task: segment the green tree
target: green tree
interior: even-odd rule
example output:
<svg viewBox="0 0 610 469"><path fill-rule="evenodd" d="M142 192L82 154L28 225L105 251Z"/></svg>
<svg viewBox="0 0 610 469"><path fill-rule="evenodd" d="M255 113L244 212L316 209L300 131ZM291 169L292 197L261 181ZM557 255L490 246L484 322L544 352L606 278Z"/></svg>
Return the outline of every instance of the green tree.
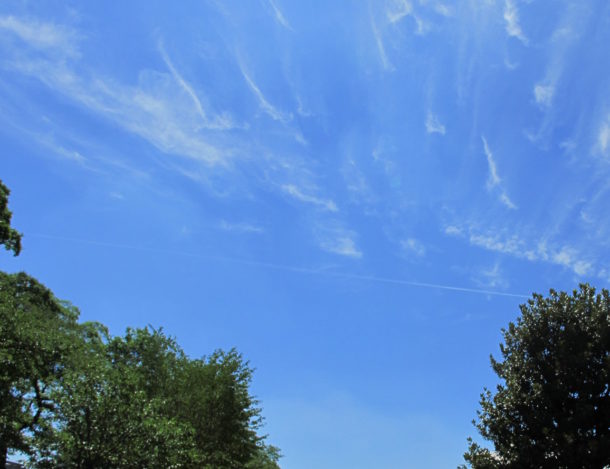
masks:
<svg viewBox="0 0 610 469"><path fill-rule="evenodd" d="M204 467L224 469L243 468L253 461L262 460L272 468L279 456L277 450L264 444L264 437L257 434L262 424L261 410L258 406L258 402L248 393L253 371L238 352L231 350L229 352L217 351L205 359L191 360L185 363L177 390L180 401L177 410L181 419L188 421L194 430L197 449L202 453Z"/></svg>
<svg viewBox="0 0 610 469"><path fill-rule="evenodd" d="M0 272L0 467L4 468L8 452L15 451L30 453L33 449L32 444L36 436L48 430L50 423L49 417L56 408L49 395L63 375L67 358L75 348L78 336L78 311L67 303L57 300L49 290L27 274L21 273L11 275Z"/></svg>
<svg viewBox="0 0 610 469"><path fill-rule="evenodd" d="M169 395L178 358L177 345L159 332L146 329L128 330L126 336L110 339L103 327L89 328L85 335L84 346L53 396L56 405L54 428L40 439L36 461L37 467L70 467L87 469L116 468L183 468L198 467L192 429L185 423L172 416L164 394Z"/></svg>
<svg viewBox="0 0 610 469"><path fill-rule="evenodd" d="M21 234L11 227L12 212L8 209L8 198L10 194L10 190L0 181L0 244L4 245L6 249L12 251L15 256L19 255L21 248Z"/></svg>
<svg viewBox="0 0 610 469"><path fill-rule="evenodd" d="M248 392L252 371L237 352L216 352L207 359L190 360L175 341L158 329L128 329L125 336L110 338L103 328L90 325L84 332L83 349L74 355L74 361L53 394L55 409L53 429L39 437L37 467L114 468L190 468L223 469L236 468L277 469L278 450L264 444L264 438L256 434L261 422L260 410Z"/></svg>
<svg viewBox="0 0 610 469"><path fill-rule="evenodd" d="M492 368L502 381L493 395L488 389L481 396L481 407L476 425L482 436L493 444L493 450L486 449L471 441L464 458L472 468L578 468L601 469L610 465L610 299L607 289L596 295L595 289L587 285L582 285L571 294L552 291L547 298L537 294L521 307L521 316L503 331L504 343L500 345L502 360L491 359Z"/></svg>

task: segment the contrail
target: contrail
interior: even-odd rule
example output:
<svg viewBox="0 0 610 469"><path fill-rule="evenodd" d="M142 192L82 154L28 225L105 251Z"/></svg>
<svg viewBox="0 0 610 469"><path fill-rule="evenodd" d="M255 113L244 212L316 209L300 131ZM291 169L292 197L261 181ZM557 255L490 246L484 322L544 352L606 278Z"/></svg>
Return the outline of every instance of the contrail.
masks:
<svg viewBox="0 0 610 469"><path fill-rule="evenodd" d="M530 298L529 295L449 285L414 281L393 278L317 270L310 268L271 263L262 261L211 255L204 255L176 250L145 247L126 244L105 242L35 233L31 233L27 236L45 239L85 244L97 246L178 255L187 257L241 264L310 275L320 275L331 277L379 283L409 286L423 288L436 289L468 293L519 298Z"/></svg>

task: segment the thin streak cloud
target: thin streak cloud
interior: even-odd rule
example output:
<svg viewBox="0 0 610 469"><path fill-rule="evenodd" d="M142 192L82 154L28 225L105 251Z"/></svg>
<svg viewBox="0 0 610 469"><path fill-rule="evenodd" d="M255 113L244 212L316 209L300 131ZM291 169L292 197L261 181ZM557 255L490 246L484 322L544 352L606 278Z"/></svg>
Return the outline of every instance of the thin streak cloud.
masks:
<svg viewBox="0 0 610 469"><path fill-rule="evenodd" d="M384 45L383 40L377 27L372 17L371 20L371 25L376 45L380 59L384 69L388 71L395 70L392 64L389 60L386 53Z"/></svg>
<svg viewBox="0 0 610 469"><path fill-rule="evenodd" d="M204 122L207 123L207 117L205 112L197 95L190 84L180 75L174 66L168 55L162 42L159 42L159 48L160 52L163 59L175 80L190 97L198 112Z"/></svg>
<svg viewBox="0 0 610 469"><path fill-rule="evenodd" d="M356 243L352 236L348 233L341 233L336 236L327 238L320 242L320 247L324 250L331 253L347 257L358 259L362 258L363 254L361 250L356 245Z"/></svg>
<svg viewBox="0 0 610 469"><path fill-rule="evenodd" d="M395 8L387 11L387 16L388 20L392 23L396 23L400 21L405 17L413 13L413 7L411 2L407 0L401 0L395 3Z"/></svg>
<svg viewBox="0 0 610 469"><path fill-rule="evenodd" d="M511 235L504 235L492 232L479 232L471 228L466 231L460 227L448 226L444 230L447 235L466 238L470 244L487 250L509 255L530 261L541 261L565 267L573 271L576 275L581 276L591 274L595 269L594 263L583 256L574 248L566 245L552 246L544 240L533 243L529 243L515 234Z"/></svg>
<svg viewBox="0 0 610 469"><path fill-rule="evenodd" d="M75 242L83 244L105 247L183 256L188 257L260 267L289 272L327 277L395 285L410 286L415 287L485 295L528 299L530 295L450 285L406 280L380 276L368 275L361 275L302 267L270 263L262 261L211 255L203 255L177 250L170 250L133 245L103 242L84 239L56 236L30 232L29 236L37 238L71 243Z"/></svg>
<svg viewBox="0 0 610 469"><path fill-rule="evenodd" d="M334 201L320 198L309 194L304 193L302 190L295 185L291 184L286 184L281 187L284 192L294 198L300 201L318 206L327 210L331 212L338 212L338 208Z"/></svg>
<svg viewBox="0 0 610 469"><path fill-rule="evenodd" d="M485 154L487 159L489 171L489 175L487 183L488 190L499 185L501 181L499 176L498 176L496 164L492 154L489 148L488 143L485 137L483 135L482 140Z"/></svg>
<svg viewBox="0 0 610 469"><path fill-rule="evenodd" d="M601 127L598 134L597 142L599 150L603 153L606 153L609 147L610 143L610 117Z"/></svg>
<svg viewBox="0 0 610 469"><path fill-rule="evenodd" d="M259 88L254 82L245 70L244 71L242 67L242 73L245 80L248 85L256 97L262 110L266 113L273 119L282 123L286 123L292 120L292 116L284 114L273 106L265 97Z"/></svg>
<svg viewBox="0 0 610 469"><path fill-rule="evenodd" d="M505 0L504 11L503 16L506 23L506 31L509 36L514 37L521 41L523 44L527 45L529 41L523 32L520 25L519 20L519 13L515 4L513 0Z"/></svg>
<svg viewBox="0 0 610 469"><path fill-rule="evenodd" d="M17 18L13 16L0 17L0 30L4 30L12 33L31 46L40 49L51 50L55 52L61 52L61 55L72 57L78 56L78 51L75 45L76 34L73 30L59 26L55 24L33 20L26 20Z"/></svg>
<svg viewBox="0 0 610 469"><path fill-rule="evenodd" d="M501 184L501 179L498 173L496 162L488 145L487 139L483 136L481 136L484 150L487 160L489 172L487 183L487 187L488 191L492 191L496 190L499 191L499 201L506 207L513 210L518 208L517 207L508 196Z"/></svg>
<svg viewBox="0 0 610 469"><path fill-rule="evenodd" d="M274 13L276 19L278 23L287 29L292 31L293 29L292 27L274 1L275 0L268 0L268 2L272 9Z"/></svg>
<svg viewBox="0 0 610 469"><path fill-rule="evenodd" d="M441 135L445 135L446 129L444 125L442 124L437 116L430 112L428 112L425 125L427 133L431 134L436 133Z"/></svg>

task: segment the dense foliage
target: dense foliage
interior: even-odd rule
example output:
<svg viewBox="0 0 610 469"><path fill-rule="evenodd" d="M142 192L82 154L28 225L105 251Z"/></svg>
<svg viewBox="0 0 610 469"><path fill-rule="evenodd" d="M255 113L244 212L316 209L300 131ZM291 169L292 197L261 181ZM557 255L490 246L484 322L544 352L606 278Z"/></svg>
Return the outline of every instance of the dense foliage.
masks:
<svg viewBox="0 0 610 469"><path fill-rule="evenodd" d="M51 429L49 416L55 411L51 393L61 380L70 357L74 351L78 334L75 309L56 300L49 290L32 278L23 273L10 275L0 272L0 468L8 450L30 451L37 436Z"/></svg>
<svg viewBox="0 0 610 469"><path fill-rule="evenodd" d="M13 228L11 226L12 213L8 207L8 199L10 192L0 179L0 244L4 245L7 250L13 251L15 256L19 255L21 248L21 234Z"/></svg>
<svg viewBox="0 0 610 469"><path fill-rule="evenodd" d="M173 339L155 329L129 329L123 337L110 337L105 329L97 324L77 322L78 311L56 300L50 291L22 272L14 275L0 274L0 361L0 439L5 445L4 452L17 450L29 455L34 467L115 468L216 468L277 467L277 450L267 446L257 432L261 422L260 409L248 391L253 371L236 351L217 351L207 358L194 360L187 357ZM254 464L261 459L267 466Z"/></svg>
<svg viewBox="0 0 610 469"><path fill-rule="evenodd" d="M602 468L610 466L610 298L607 289L598 294L587 284L571 294L551 291L548 299L538 294L521 307L522 315L503 332L504 342L500 347L503 360L491 359L493 369L504 383L497 386L495 395L487 389L482 395L477 427L482 436L493 443L494 451L481 447L472 441L464 459L474 468Z"/></svg>
<svg viewBox="0 0 610 469"><path fill-rule="evenodd" d="M217 351L208 357L191 360L173 339L152 328L128 329L124 336L111 337L105 327L97 323L78 323L78 309L57 299L49 289L25 273L9 274L0 272L0 469L5 468L8 453L19 452L29 458L29 466L43 468L67 467L88 469L109 468L131 468L278 469L279 450L266 444L258 432L262 423L261 410L249 391L253 371L237 351ZM0 243L19 254L19 239L10 225L10 213L7 207L8 190L0 182L0 195L3 220Z"/></svg>

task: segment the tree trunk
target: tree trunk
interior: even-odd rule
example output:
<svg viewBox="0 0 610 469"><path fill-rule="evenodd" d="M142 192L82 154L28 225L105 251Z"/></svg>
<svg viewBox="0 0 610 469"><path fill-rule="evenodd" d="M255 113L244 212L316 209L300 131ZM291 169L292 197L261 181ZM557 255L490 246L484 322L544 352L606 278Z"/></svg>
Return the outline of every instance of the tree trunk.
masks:
<svg viewBox="0 0 610 469"><path fill-rule="evenodd" d="M4 442L0 441L0 469L6 469L6 465L8 452L8 448Z"/></svg>

